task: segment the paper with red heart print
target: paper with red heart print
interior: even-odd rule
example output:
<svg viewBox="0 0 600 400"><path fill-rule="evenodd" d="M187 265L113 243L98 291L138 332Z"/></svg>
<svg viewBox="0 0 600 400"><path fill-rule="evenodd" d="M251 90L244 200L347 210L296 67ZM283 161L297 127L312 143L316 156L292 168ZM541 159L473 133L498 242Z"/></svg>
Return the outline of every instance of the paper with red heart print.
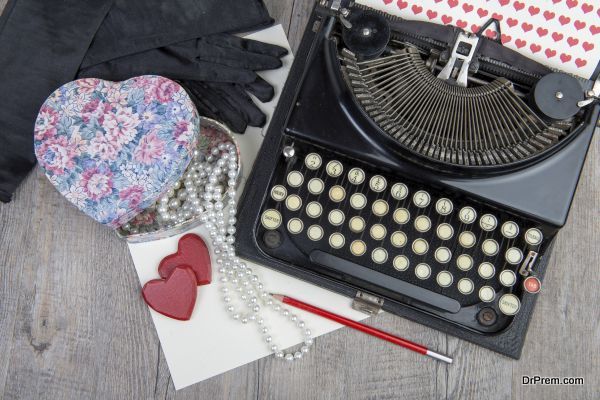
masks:
<svg viewBox="0 0 600 400"><path fill-rule="evenodd" d="M211 283L212 273L210 255L206 243L198 236L194 234L186 234L178 241L178 252L167 256L160 262L158 269L159 275L164 279L171 275L174 269L181 266L187 266L191 268L195 274L198 286L205 285Z"/></svg>
<svg viewBox="0 0 600 400"><path fill-rule="evenodd" d="M589 79L600 61L600 2L596 0L458 0L357 0L358 3L410 20L421 20L443 24L450 24L475 33L489 18L494 17L500 20L502 35L501 39L504 45L523 54L529 58L553 68ZM485 34L489 36L495 35L495 31L487 29Z"/></svg>

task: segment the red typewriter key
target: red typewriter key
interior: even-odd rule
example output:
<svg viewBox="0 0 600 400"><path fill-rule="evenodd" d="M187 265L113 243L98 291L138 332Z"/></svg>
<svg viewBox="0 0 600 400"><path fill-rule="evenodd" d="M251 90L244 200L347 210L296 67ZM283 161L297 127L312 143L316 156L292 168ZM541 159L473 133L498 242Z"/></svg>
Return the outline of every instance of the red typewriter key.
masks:
<svg viewBox="0 0 600 400"><path fill-rule="evenodd" d="M531 276L529 277L528 277L524 280L523 285L524 289L529 293L535 294L539 292L541 289L541 283L540 281L537 277Z"/></svg>

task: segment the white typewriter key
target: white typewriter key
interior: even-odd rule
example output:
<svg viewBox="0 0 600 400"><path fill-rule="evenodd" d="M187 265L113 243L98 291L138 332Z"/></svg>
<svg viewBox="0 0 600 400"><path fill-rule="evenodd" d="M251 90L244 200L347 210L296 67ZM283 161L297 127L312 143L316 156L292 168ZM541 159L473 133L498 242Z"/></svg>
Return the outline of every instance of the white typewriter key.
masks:
<svg viewBox="0 0 600 400"><path fill-rule="evenodd" d="M306 167L312 170L316 170L316 169L320 168L321 164L322 164L322 160L320 155L316 153L311 153L307 155L305 159L305 163Z"/></svg>
<svg viewBox="0 0 600 400"><path fill-rule="evenodd" d="M361 233L365 228L365 222L363 218L358 216L355 216L350 219L349 223L349 227L352 232L357 233Z"/></svg>
<svg viewBox="0 0 600 400"><path fill-rule="evenodd" d="M328 216L329 223L335 226L338 226L344 223L345 217L344 213L340 210L336 209L331 211L330 212Z"/></svg>
<svg viewBox="0 0 600 400"><path fill-rule="evenodd" d="M374 249L371 254L372 261L378 264L382 264L386 262L388 258L388 254L386 250L383 248L379 247L379 248Z"/></svg>
<svg viewBox="0 0 600 400"><path fill-rule="evenodd" d="M269 210L265 210L261 216L261 222L263 226L267 229L272 230L276 229L280 226L282 221L282 217L280 213L276 210L272 209L267 209Z"/></svg>
<svg viewBox="0 0 600 400"><path fill-rule="evenodd" d="M388 213L389 207L387 202L383 200L377 200L373 203L372 207L372 211L375 215L380 217L384 216Z"/></svg>
<svg viewBox="0 0 600 400"><path fill-rule="evenodd" d="M516 274L511 270L503 270L499 275L499 280L502 285L506 287L512 287L516 282Z"/></svg>
<svg viewBox="0 0 600 400"><path fill-rule="evenodd" d="M446 247L441 247L437 248L434 254L436 261L443 264L447 263L450 261L452 254L450 250Z"/></svg>
<svg viewBox="0 0 600 400"><path fill-rule="evenodd" d="M343 166L339 161L335 160L333 160L328 163L326 167L327 174L332 177L338 177L342 174L343 170Z"/></svg>
<svg viewBox="0 0 600 400"><path fill-rule="evenodd" d="M436 280L439 286L445 288L451 286L453 282L453 276L450 272L446 271L442 271L437 274Z"/></svg>
<svg viewBox="0 0 600 400"><path fill-rule="evenodd" d="M350 248L351 253L356 256L361 256L365 254L366 250L366 244L361 240L356 240L351 243Z"/></svg>
<svg viewBox="0 0 600 400"><path fill-rule="evenodd" d="M310 239L314 241L318 241L322 239L324 234L323 228L319 225L311 225L307 230L307 234L309 238Z"/></svg>
<svg viewBox="0 0 600 400"><path fill-rule="evenodd" d="M287 196L287 190L284 186L280 185L279 185L272 187L271 193L271 197L276 201L280 201L284 200Z"/></svg>
<svg viewBox="0 0 600 400"><path fill-rule="evenodd" d="M344 189L344 188L338 185L334 185L336 186L331 187L329 191L329 196L332 201L336 202L340 202L345 199L346 193Z"/></svg>
<svg viewBox="0 0 600 400"><path fill-rule="evenodd" d="M391 193L394 199L398 200L402 200L406 198L408 194L408 189L406 185L402 183L397 183L392 186Z"/></svg>
<svg viewBox="0 0 600 400"><path fill-rule="evenodd" d="M421 215L423 216L418 216L415 220L414 225L415 229L420 232L426 232L430 230L431 226L431 221L427 216Z"/></svg>
<svg viewBox="0 0 600 400"><path fill-rule="evenodd" d="M303 221L297 218L293 218L288 221L287 227L289 232L293 234L298 234L302 232L304 227Z"/></svg>
<svg viewBox="0 0 600 400"><path fill-rule="evenodd" d="M512 221L508 221L503 224L501 228L501 232L503 236L509 239L512 239L518 236L519 232L519 226L514 222Z"/></svg>
<svg viewBox="0 0 600 400"><path fill-rule="evenodd" d="M334 249L339 249L343 247L345 243L345 239L343 235L339 233L334 233L330 235L329 240L329 245Z"/></svg>
<svg viewBox="0 0 600 400"><path fill-rule="evenodd" d="M350 198L350 203L353 209L360 210L362 209L366 206L367 202L367 198L361 193L354 193Z"/></svg>
<svg viewBox="0 0 600 400"><path fill-rule="evenodd" d="M499 300L498 305L501 312L506 315L511 316L515 315L519 312L520 308L520 301L516 295L509 293L503 295Z"/></svg>
<svg viewBox="0 0 600 400"><path fill-rule="evenodd" d="M309 217L314 218L318 218L322 213L322 208L321 204L315 201L309 203L306 207L306 213Z"/></svg>
<svg viewBox="0 0 600 400"><path fill-rule="evenodd" d="M285 202L287 208L291 211L295 211L299 210L302 206L302 202L301 198L297 195L291 195L289 196L288 196Z"/></svg>
<svg viewBox="0 0 600 400"><path fill-rule="evenodd" d="M410 219L410 214L408 210L404 208L399 208L394 211L393 217L394 221L398 224L406 224Z"/></svg>
<svg viewBox="0 0 600 400"><path fill-rule="evenodd" d="M353 184L358 185L363 183L365 178L365 174L363 170L359 168L354 168L349 171L348 176L348 180Z"/></svg>
<svg viewBox="0 0 600 400"><path fill-rule="evenodd" d="M446 223L441 223L436 229L436 233L438 237L442 240L448 240L452 238L454 234L454 230L451 225Z"/></svg>
<svg viewBox="0 0 600 400"><path fill-rule="evenodd" d="M466 254L462 254L457 258L456 263L458 268L464 271L467 271L471 269L473 265L473 261L472 257Z"/></svg>
<svg viewBox="0 0 600 400"><path fill-rule="evenodd" d="M387 186L387 182L385 178L379 175L375 175L370 179L369 184L370 187L372 191L377 192L381 192L385 190Z"/></svg>
<svg viewBox="0 0 600 400"><path fill-rule="evenodd" d="M429 265L425 263L419 263L415 268L415 274L419 279L423 280L428 279L431 275L431 269Z"/></svg>
<svg viewBox="0 0 600 400"><path fill-rule="evenodd" d="M496 217L491 214L484 214L480 219L479 223L481 228L485 231L493 231L497 226L497 221Z"/></svg>
<svg viewBox="0 0 600 400"><path fill-rule="evenodd" d="M436 211L441 215L445 215L443 216L450 214L453 210L453 204L449 199L445 198L440 198L436 203Z"/></svg>
<svg viewBox="0 0 600 400"><path fill-rule="evenodd" d="M472 281L467 278L463 278L458 281L457 287L460 293L467 295L472 293L474 289L474 285Z"/></svg>
<svg viewBox="0 0 600 400"><path fill-rule="evenodd" d="M499 245L497 241L493 239L488 239L483 242L481 247L484 254L488 256L494 256L498 253L499 249Z"/></svg>
<svg viewBox="0 0 600 400"><path fill-rule="evenodd" d="M415 254L420 255L426 254L429 248L429 246L428 242L423 239L417 239L413 241L412 245L412 249Z"/></svg>
<svg viewBox="0 0 600 400"><path fill-rule="evenodd" d="M370 236L375 240L379 241L384 239L387 233L387 231L384 225L380 224L374 224L370 229Z"/></svg>
<svg viewBox="0 0 600 400"><path fill-rule="evenodd" d="M476 242L476 238L474 234L472 232L468 231L463 231L459 236L459 242L463 248L470 248L474 246Z"/></svg>
<svg viewBox="0 0 600 400"><path fill-rule="evenodd" d="M525 232L525 241L529 244L533 246L539 245L542 241L543 237L542 233L539 229L533 228L529 229Z"/></svg>
<svg viewBox="0 0 600 400"><path fill-rule="evenodd" d="M484 286L482 287L481 287L478 293L480 300L484 302L490 302L494 300L495 296L495 292L493 288L489 286Z"/></svg>
<svg viewBox="0 0 600 400"><path fill-rule="evenodd" d="M292 171L288 174L287 178L287 182L289 186L294 187L299 187L303 184L304 180L304 176L298 171Z"/></svg>
<svg viewBox="0 0 600 400"><path fill-rule="evenodd" d="M403 255L399 255L394 258L393 263L394 268L399 271L406 271L410 265L409 261L407 257Z"/></svg>
<svg viewBox="0 0 600 400"><path fill-rule="evenodd" d="M517 248L513 247L507 250L505 254L506 261L511 264L515 265L520 263L521 262L523 258L523 254L521 250Z"/></svg>
<svg viewBox="0 0 600 400"><path fill-rule="evenodd" d="M459 217L462 222L466 224L470 224L474 222L477 218L477 214L475 210L471 207L466 206L468 207L463 207L459 212Z"/></svg>
<svg viewBox="0 0 600 400"><path fill-rule="evenodd" d="M324 183L321 179L317 178L314 178L309 181L308 185L308 189L310 193L314 195L318 195L322 193L324 189Z"/></svg>
<svg viewBox="0 0 600 400"><path fill-rule="evenodd" d="M478 269L478 273L481 278L486 279L490 279L494 276L495 272L495 268L494 265L488 262L484 262L479 265Z"/></svg>
<svg viewBox="0 0 600 400"><path fill-rule="evenodd" d="M405 233L401 231L396 231L391 235L391 239L390 239L393 246L396 247L400 248L405 246L407 242L407 237Z"/></svg>
<svg viewBox="0 0 600 400"><path fill-rule="evenodd" d="M425 191L421 190L421 191L416 192L413 197L413 202L417 207L422 208L427 207L429 204L431 199L429 194Z"/></svg>

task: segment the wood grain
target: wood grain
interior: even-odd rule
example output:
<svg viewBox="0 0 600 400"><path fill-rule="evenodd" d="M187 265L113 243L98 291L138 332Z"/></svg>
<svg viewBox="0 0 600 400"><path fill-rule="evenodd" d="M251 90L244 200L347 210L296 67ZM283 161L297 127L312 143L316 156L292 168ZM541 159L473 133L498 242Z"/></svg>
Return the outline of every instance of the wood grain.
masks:
<svg viewBox="0 0 600 400"><path fill-rule="evenodd" d="M119 398L210 399L478 399L595 399L600 387L600 320L598 281L600 274L600 223L597 216L600 206L600 146L596 137L590 151L567 226L561 231L531 325L522 359L514 361L417 324L386 314L369 320L372 324L453 355L456 363L448 367L347 329L340 330L316 340L315 351L300 363L287 364L266 358L179 391L175 391L148 312L139 295L140 287L126 246L108 230L93 223L65 202L36 169L17 192L12 203L0 206L0 398L13 399L115 399ZM267 0L272 15L288 32L293 49L297 48L307 19L314 3L310 0ZM522 374L547 376L581 376L585 378L585 386L525 386L521 384ZM0 10L7 1L0 0Z"/></svg>

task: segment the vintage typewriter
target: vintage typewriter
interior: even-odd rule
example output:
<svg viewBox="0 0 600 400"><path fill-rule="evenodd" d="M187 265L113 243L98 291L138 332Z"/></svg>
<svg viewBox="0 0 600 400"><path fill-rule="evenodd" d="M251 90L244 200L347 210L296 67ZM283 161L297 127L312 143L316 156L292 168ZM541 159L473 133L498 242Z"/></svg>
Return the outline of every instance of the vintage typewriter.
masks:
<svg viewBox="0 0 600 400"><path fill-rule="evenodd" d="M313 11L293 67L245 191L239 211L237 248L241 256L354 298L353 306L370 313L382 309L411 319L514 358L519 358L530 318L558 229L565 224L584 160L598 120L600 84L552 70L504 47L497 41L448 26L399 19L348 1L320 1Z"/></svg>

